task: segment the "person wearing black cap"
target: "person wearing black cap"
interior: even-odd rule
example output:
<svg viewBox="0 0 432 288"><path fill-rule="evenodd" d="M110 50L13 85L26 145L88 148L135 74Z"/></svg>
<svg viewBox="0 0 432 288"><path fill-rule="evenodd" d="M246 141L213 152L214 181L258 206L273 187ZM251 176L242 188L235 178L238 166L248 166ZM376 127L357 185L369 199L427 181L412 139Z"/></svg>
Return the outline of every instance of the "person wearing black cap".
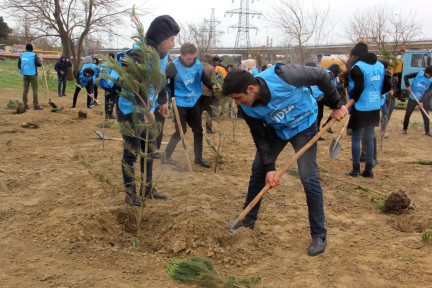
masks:
<svg viewBox="0 0 432 288"><path fill-rule="evenodd" d="M167 15L163 15L154 19L149 27L145 38L146 44L154 48L160 57L160 65L161 71L165 72L168 61L168 54L170 49L175 46L174 38L178 34L180 30L179 26L171 16ZM141 198L136 195L136 187L134 171L133 167L138 155L142 155L145 148L145 142L138 138L123 132L124 147L122 163L122 169L124 185L126 190L126 197L125 201L129 204L135 206L141 206ZM135 111L141 111L134 106L136 105L143 106L144 104L138 100L133 103L124 97L120 97L118 101L117 110L117 118L119 123L123 123L135 131L140 131L142 140L146 138L146 129L142 129L143 123L145 119L143 114ZM167 199L167 196L157 191L152 185L152 177L153 159L147 159L147 173L144 184L142 178L139 193L141 196L145 186L145 197L159 199ZM158 95L149 95L150 99L150 103L155 102L150 109L153 113L158 106L158 111L164 118L168 113L167 100L164 88ZM134 45L133 49L127 51L128 56L136 61L140 61L139 53L140 46ZM141 173L144 173L144 158L140 156L140 165ZM154 145L149 145L150 154L154 153L153 149ZM147 103L147 95L141 95L142 99ZM154 141L155 135L150 135L150 139ZM133 121L136 117L139 121ZM156 101L152 100L157 97Z"/></svg>
<svg viewBox="0 0 432 288"><path fill-rule="evenodd" d="M26 44L26 52L21 53L20 57L18 61L18 67L20 70L20 72L23 76L23 84L24 88L23 93L23 101L25 109L29 109L28 102L28 97L27 97L30 84L31 84L33 93L33 100L34 110L43 110L43 107L38 105L38 78L37 67L42 67L42 58L33 52L33 48L32 44Z"/></svg>
<svg viewBox="0 0 432 288"><path fill-rule="evenodd" d="M214 67L215 73L216 71L216 76L218 79L222 77L220 76L226 77L227 73L227 72L226 68L222 65L222 61L220 57L216 56L213 56L212 60L212 64Z"/></svg>
<svg viewBox="0 0 432 288"><path fill-rule="evenodd" d="M376 55L368 52L368 46L364 43L357 43L351 51L350 56L347 62L347 70L345 73L345 83L349 88L349 98L356 102L350 110L351 116L347 127L352 130L352 170L346 173L349 176L356 177L360 176L371 178L375 177L372 171L373 166L374 152L374 144L373 139L374 131L374 127L379 125L380 117L381 96L391 89L390 79L385 73L385 69L383 64L379 62ZM366 151L366 167L360 175L360 146L363 131Z"/></svg>

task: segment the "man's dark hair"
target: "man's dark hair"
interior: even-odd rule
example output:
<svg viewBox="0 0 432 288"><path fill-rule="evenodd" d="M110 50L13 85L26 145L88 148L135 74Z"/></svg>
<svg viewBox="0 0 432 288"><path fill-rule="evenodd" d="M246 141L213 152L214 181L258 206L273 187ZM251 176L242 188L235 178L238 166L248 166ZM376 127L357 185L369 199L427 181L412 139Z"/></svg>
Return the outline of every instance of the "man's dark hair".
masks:
<svg viewBox="0 0 432 288"><path fill-rule="evenodd" d="M94 75L94 71L93 68L89 67L88 67L84 69L83 73L85 76L84 72L85 73L91 74L89 75L92 76Z"/></svg>
<svg viewBox="0 0 432 288"><path fill-rule="evenodd" d="M234 67L228 75L224 78L223 89L223 95L227 95L228 96L232 93L243 93L247 94L247 87L250 85L257 85L257 81L254 76L247 71L243 70L235 69Z"/></svg>
<svg viewBox="0 0 432 288"><path fill-rule="evenodd" d="M181 55L192 54L196 53L196 48L194 44L190 43L185 43L181 46L180 51Z"/></svg>
<svg viewBox="0 0 432 288"><path fill-rule="evenodd" d="M425 73L432 74L432 66L427 66L425 70Z"/></svg>
<svg viewBox="0 0 432 288"><path fill-rule="evenodd" d="M115 59L115 54L112 52L111 51L108 55L110 58Z"/></svg>

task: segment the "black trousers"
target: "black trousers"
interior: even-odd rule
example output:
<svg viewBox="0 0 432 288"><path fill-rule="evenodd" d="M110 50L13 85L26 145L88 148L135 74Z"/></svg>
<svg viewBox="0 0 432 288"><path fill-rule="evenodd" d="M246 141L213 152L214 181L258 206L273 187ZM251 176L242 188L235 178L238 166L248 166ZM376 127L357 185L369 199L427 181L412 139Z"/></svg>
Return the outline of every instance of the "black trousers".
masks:
<svg viewBox="0 0 432 288"><path fill-rule="evenodd" d="M407 105L405 116L404 118L403 129L406 130L408 129L409 122L411 115L418 104L417 105L417 101L413 100L414 99L409 98ZM422 117L423 117L425 133L427 134L430 132L429 125L429 120L425 113L421 110Z"/></svg>
<svg viewBox="0 0 432 288"><path fill-rule="evenodd" d="M76 87L73 98L73 105L75 108L76 104L78 95L81 90L82 89L77 86ZM91 98L87 95L87 107L90 107L91 102ZM88 94L92 94L90 92L89 85L85 86L85 87Z"/></svg>
<svg viewBox="0 0 432 288"><path fill-rule="evenodd" d="M201 96L198 100L197 104L201 114L201 117L204 110L208 113L209 117L206 117L206 127L207 131L212 130L212 126L213 110L211 106L212 104L213 106L214 96L207 96L201 95Z"/></svg>
<svg viewBox="0 0 432 288"><path fill-rule="evenodd" d="M165 118L159 111L159 105L155 110L154 112L155 118L156 123L160 123L160 134L157 136L156 141L156 146L157 150L159 150L161 146L161 144L163 137L163 130L164 126Z"/></svg>
<svg viewBox="0 0 432 288"><path fill-rule="evenodd" d="M179 116L184 135L185 133L186 135L187 127L186 123L190 126L194 135L194 148L195 160L201 160L202 156L202 151L203 143L202 145L203 137L203 131L201 122L202 120L200 111L197 104L192 107L178 107ZM174 119L176 130L172 136L167 146L165 151L166 157L170 157L174 151L176 146L181 139L175 116Z"/></svg>

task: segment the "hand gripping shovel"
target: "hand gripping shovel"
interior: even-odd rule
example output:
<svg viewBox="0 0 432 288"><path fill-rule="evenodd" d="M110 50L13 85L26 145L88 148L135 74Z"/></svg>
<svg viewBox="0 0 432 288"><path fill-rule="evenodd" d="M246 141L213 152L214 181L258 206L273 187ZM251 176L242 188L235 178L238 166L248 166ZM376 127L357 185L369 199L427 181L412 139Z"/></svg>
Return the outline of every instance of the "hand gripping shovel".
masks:
<svg viewBox="0 0 432 288"><path fill-rule="evenodd" d="M292 159L283 167L281 171L279 171L275 177L280 178L299 158L327 131L337 120L333 118L330 122L325 125L310 141L296 153ZM237 218L229 224L229 231L232 232L236 229L237 224L245 218L245 217L252 209L261 199L268 191L270 189L270 185L267 184L248 205L240 214ZM345 106L348 110L356 101L352 100Z"/></svg>
<svg viewBox="0 0 432 288"><path fill-rule="evenodd" d="M338 135L337 138L332 140L329 150L330 158L334 158L340 153L342 146L340 143L340 140L348 125L349 119L350 119L350 115L348 115L347 119L342 129Z"/></svg>
<svg viewBox="0 0 432 288"><path fill-rule="evenodd" d="M420 108L423 112L428 118L432 123L432 119L431 118L425 110L424 108L420 107L420 103L418 99L415 94L411 91L411 93L415 99L418 104Z"/></svg>

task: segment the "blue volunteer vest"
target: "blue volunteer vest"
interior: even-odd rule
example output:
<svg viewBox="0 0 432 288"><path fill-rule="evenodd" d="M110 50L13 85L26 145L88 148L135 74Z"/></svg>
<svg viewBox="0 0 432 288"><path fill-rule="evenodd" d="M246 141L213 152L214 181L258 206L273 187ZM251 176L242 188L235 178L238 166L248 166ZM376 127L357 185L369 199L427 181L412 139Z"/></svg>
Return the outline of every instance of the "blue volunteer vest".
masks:
<svg viewBox="0 0 432 288"><path fill-rule="evenodd" d="M92 63L85 63L87 64L83 64L82 69L88 68L89 67L93 69L94 71L93 79L94 83L96 83L96 79L98 75L98 66L96 64Z"/></svg>
<svg viewBox="0 0 432 288"><path fill-rule="evenodd" d="M424 76L424 71L420 71L416 76L413 81L411 85L412 92L413 92L419 101L422 100L424 94L427 89L428 89L432 82L432 78L428 78ZM411 93L410 92L409 97L414 100L415 100Z"/></svg>
<svg viewBox="0 0 432 288"><path fill-rule="evenodd" d="M385 72L384 65L378 61L372 65L366 63L362 61L358 61L354 66L358 66L361 70L364 76L364 86L363 91L357 102L354 104L357 111L368 111L379 110L381 106L381 92L384 80ZM349 86L350 94L354 87L354 82L349 73Z"/></svg>
<svg viewBox="0 0 432 288"><path fill-rule="evenodd" d="M79 74L79 78L81 85L81 87L86 87L90 81L93 81L93 77L91 76L85 76L84 73L84 68L85 70L84 66L80 71Z"/></svg>
<svg viewBox="0 0 432 288"><path fill-rule="evenodd" d="M117 92L114 88L116 83L112 80L118 81L119 80L119 76L117 72L109 67L107 62L105 62L101 65L101 69L100 74L102 74L109 75L112 79L109 78L105 79L100 79L99 84L100 87L106 91L112 94L116 94L117 96Z"/></svg>
<svg viewBox="0 0 432 288"><path fill-rule="evenodd" d="M256 67L252 69L252 75L255 76L259 74L259 71Z"/></svg>
<svg viewBox="0 0 432 288"><path fill-rule="evenodd" d="M122 113L126 115L131 114L133 111L133 106L136 104L123 97L119 97L118 104L118 106ZM160 67L161 71L165 73L168 61L168 54L162 59L160 59ZM150 93L149 98L151 104L155 96L154 90L151 86L149 89ZM154 112L156 107L157 107L156 101L154 102L150 110ZM133 97L135 97L132 93L128 93ZM126 92L123 88L122 91ZM131 49L132 50L128 50L128 52L133 50Z"/></svg>
<svg viewBox="0 0 432 288"><path fill-rule="evenodd" d="M252 107L241 104L243 111L249 116L257 119L261 119L264 123L274 128L278 137L282 139L288 140L297 134L313 125L317 117L317 105L316 101L311 94L308 87L296 87L289 84L282 80L275 72L275 68L283 64L276 64L257 75L260 78L266 82L271 94L271 101L265 106L260 106Z"/></svg>
<svg viewBox="0 0 432 288"><path fill-rule="evenodd" d="M29 76L33 76L36 75L37 71L36 64L35 66L35 61L36 53L28 51L21 53L20 57L21 63L21 65L20 74Z"/></svg>
<svg viewBox="0 0 432 288"><path fill-rule="evenodd" d="M201 75L203 71L203 66L197 58L195 64L191 67L186 67L181 64L179 58L173 61L173 62L178 72L174 80L174 88L175 98L177 106L182 107L192 107L195 105L202 93Z"/></svg>

